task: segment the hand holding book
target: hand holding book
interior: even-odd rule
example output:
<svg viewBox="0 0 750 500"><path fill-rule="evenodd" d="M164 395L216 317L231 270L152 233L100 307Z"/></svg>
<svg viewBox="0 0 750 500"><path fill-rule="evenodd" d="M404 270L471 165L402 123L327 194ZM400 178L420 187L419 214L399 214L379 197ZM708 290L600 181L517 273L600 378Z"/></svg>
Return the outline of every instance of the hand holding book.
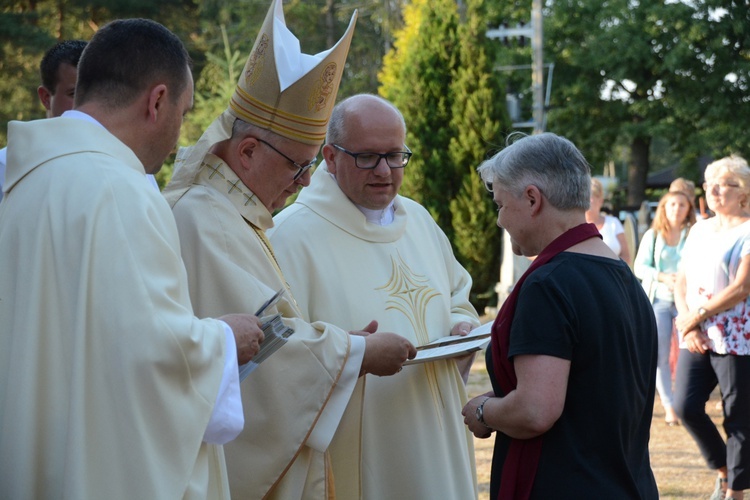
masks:
<svg viewBox="0 0 750 500"><path fill-rule="evenodd" d="M466 336L457 336L453 335L440 338L421 346L417 347L417 355L414 359L406 361L404 365L414 364L461 356L483 349L489 344L492 324L494 322L489 322L471 330Z"/></svg>
<svg viewBox="0 0 750 500"><path fill-rule="evenodd" d="M263 313L269 308L278 302L285 290L282 288L277 292L259 308L255 315L261 318L263 332L265 337L263 341L260 345L260 350L249 362L239 367L239 377L241 382L265 360L285 344L290 336L294 333L293 329L284 324L279 313L262 318Z"/></svg>

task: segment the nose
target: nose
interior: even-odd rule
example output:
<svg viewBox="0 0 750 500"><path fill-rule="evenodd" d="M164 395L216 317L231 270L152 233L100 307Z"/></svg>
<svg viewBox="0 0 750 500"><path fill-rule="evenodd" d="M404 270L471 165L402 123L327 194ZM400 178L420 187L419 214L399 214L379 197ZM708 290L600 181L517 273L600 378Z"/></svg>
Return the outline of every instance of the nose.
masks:
<svg viewBox="0 0 750 500"><path fill-rule="evenodd" d="M311 179L311 169L307 169L298 179L294 180L295 184L302 185L300 186L305 187L309 186Z"/></svg>
<svg viewBox="0 0 750 500"><path fill-rule="evenodd" d="M373 169L374 175L382 176L386 176L390 175L391 169L387 162L385 158L381 157L378 161Z"/></svg>

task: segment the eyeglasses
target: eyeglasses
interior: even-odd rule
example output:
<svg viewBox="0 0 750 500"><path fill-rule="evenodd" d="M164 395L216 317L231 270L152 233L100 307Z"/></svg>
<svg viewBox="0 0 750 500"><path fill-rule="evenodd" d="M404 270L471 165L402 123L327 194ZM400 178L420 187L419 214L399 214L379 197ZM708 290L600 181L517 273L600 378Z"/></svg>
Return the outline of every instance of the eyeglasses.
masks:
<svg viewBox="0 0 750 500"><path fill-rule="evenodd" d="M718 182L706 182L702 185L705 192L712 191L714 187L718 187L721 191L725 191L731 188L738 188L741 186L736 183L731 183L723 180Z"/></svg>
<svg viewBox="0 0 750 500"><path fill-rule="evenodd" d="M259 138L255 138L260 142L266 145L294 165L295 168L298 169L293 178L295 181L298 179L308 170L316 163L317 156L308 162L302 165L299 164L268 142Z"/></svg>
<svg viewBox="0 0 750 500"><path fill-rule="evenodd" d="M390 152L386 153L360 152L358 153L352 152L336 144L332 144L332 146L354 158L356 167L363 169L375 169L382 159L385 159L386 163L391 169L404 168L408 163L413 153L409 149L408 147L404 146L407 151Z"/></svg>

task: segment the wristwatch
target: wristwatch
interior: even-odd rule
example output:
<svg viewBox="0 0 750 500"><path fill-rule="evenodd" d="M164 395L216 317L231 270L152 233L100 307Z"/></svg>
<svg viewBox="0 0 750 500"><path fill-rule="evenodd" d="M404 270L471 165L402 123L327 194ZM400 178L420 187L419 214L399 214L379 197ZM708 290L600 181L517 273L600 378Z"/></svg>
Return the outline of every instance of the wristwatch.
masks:
<svg viewBox="0 0 750 500"><path fill-rule="evenodd" d="M483 415L483 408L485 404L490 398L491 397L486 397L484 400L476 409L475 416L476 414L476 419L485 426L489 428L489 426L485 423Z"/></svg>
<svg viewBox="0 0 750 500"><path fill-rule="evenodd" d="M708 315L708 311L703 307L700 307L698 310L698 314L701 319L705 319Z"/></svg>

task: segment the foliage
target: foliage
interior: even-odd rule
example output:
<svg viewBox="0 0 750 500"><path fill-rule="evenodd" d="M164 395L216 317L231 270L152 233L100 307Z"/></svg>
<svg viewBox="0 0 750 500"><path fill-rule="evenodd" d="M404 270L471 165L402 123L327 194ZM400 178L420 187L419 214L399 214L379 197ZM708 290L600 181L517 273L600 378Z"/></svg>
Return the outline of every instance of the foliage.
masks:
<svg viewBox="0 0 750 500"><path fill-rule="evenodd" d="M184 40L191 38L195 31L196 7L192 0L163 0L156 2L144 0L11 0L0 9L0 74L4 75L0 83L0 144L5 144L7 137L7 122L11 120L28 120L42 118L46 115L37 97L36 90L40 83L38 69L42 57L45 51L57 42L68 39L90 39L99 27L114 19L126 17L144 17L151 18L168 26Z"/></svg>
<svg viewBox="0 0 750 500"><path fill-rule="evenodd" d="M498 98L503 95L500 89L500 80L492 73L491 60L488 56L486 44L476 42L485 39L484 12L481 0L467 0L465 20L458 28L460 64L457 69L451 87L453 96L451 128L455 131L449 142L448 155L452 164L458 167L457 179L461 179L459 191L449 204L457 258L462 262L473 278L473 303L478 306L486 305L494 292L494 287L499 278L501 233L496 224L496 213L494 204L475 169L501 141L501 125L506 123L504 101Z"/></svg>
<svg viewBox="0 0 750 500"><path fill-rule="evenodd" d="M498 84L491 71L492 60L486 53L487 40L484 36L484 18L480 9L482 3L474 0L467 1L464 24L460 22L458 8L453 0L415 0L404 7L404 27L395 34L394 50L386 54L380 76L381 84L380 93L394 103L403 112L407 125L407 142L415 153L407 169L401 192L424 205L452 241L457 257L473 277L475 294L472 301L481 308L485 304L499 275L499 232L495 226L493 204L474 170L491 147L500 142L501 121L504 117Z"/></svg>
<svg viewBox="0 0 750 500"><path fill-rule="evenodd" d="M614 160L613 153L617 144L628 145L628 204L637 205L644 198L646 177L650 169L652 146L657 139L664 139L674 146L684 165L693 163L701 154L748 148L748 135L730 131L737 122L747 127L748 113L737 114L736 110L747 107L749 13L747 3L710 1L690 2L632 1L620 0L603 3L592 0L563 0L550 3L546 13L545 32L547 57L555 61L555 89L549 122L551 131L558 131L575 142L595 166ZM722 16L716 7L725 7L726 13ZM733 83L728 76L733 74L738 77Z"/></svg>
<svg viewBox="0 0 750 500"><path fill-rule="evenodd" d="M460 186L460 176L457 165L453 164L446 153L454 130L450 127L452 106L451 83L458 64L457 40L458 11L453 0L415 0L404 7L404 28L395 34L395 50L386 54L380 78L381 82L380 93L396 105L404 115L407 125L407 143L415 154L408 167L402 187L402 192L425 206L452 241L453 234L449 206L445 201L454 198Z"/></svg>

